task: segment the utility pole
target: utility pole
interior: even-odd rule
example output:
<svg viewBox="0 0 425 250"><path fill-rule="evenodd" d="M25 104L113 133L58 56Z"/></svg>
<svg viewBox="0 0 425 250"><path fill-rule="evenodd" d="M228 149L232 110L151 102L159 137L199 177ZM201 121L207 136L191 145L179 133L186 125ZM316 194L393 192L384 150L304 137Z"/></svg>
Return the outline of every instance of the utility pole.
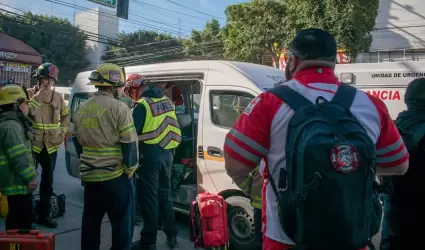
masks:
<svg viewBox="0 0 425 250"><path fill-rule="evenodd" d="M179 17L178 21L178 25L179 23L178 28L179 39L181 39L181 32L182 34L181 29L181 21Z"/></svg>
<svg viewBox="0 0 425 250"><path fill-rule="evenodd" d="M73 18L73 24L76 25L76 7L75 9L76 5L76 1L78 0L74 0L74 6L73 11L74 9Z"/></svg>

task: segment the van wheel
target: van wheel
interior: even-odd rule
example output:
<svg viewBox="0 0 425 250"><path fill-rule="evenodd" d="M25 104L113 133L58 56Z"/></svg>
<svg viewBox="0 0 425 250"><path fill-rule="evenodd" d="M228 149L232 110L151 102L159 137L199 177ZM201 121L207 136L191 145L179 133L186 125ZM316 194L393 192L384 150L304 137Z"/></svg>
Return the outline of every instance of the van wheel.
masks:
<svg viewBox="0 0 425 250"><path fill-rule="evenodd" d="M230 244L231 249L253 249L255 240L254 212L253 208L249 199L245 197L239 196L234 196L226 199L226 202L229 204L228 209L228 220L229 224Z"/></svg>

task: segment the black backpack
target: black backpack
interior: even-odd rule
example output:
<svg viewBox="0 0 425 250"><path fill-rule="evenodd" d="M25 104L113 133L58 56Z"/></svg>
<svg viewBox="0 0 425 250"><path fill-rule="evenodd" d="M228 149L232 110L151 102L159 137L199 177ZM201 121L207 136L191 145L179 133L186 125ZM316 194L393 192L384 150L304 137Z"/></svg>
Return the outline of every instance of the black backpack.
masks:
<svg viewBox="0 0 425 250"><path fill-rule="evenodd" d="M286 141L286 168L280 167L278 186L270 177L270 182L277 197L280 224L285 232L297 245L295 249L322 250L357 250L371 244L371 239L379 230L381 221L382 209L379 199L379 187L375 180L376 160L376 152L375 145L365 130L349 110L357 91L354 87L347 85L341 85L332 101L328 102L322 97L317 98L316 103L311 102L300 94L286 86L277 86L268 91L284 101L295 112L289 123Z"/></svg>

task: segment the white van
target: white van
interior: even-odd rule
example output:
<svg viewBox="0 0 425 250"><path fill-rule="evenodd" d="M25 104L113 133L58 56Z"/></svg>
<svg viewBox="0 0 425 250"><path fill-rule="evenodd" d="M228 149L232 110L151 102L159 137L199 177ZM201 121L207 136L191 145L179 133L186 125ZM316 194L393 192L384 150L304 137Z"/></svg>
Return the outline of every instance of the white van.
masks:
<svg viewBox="0 0 425 250"><path fill-rule="evenodd" d="M66 104L68 105L69 103L71 92L72 88L70 87L55 87L55 91L59 93L63 96L64 99Z"/></svg>
<svg viewBox="0 0 425 250"><path fill-rule="evenodd" d="M173 81L181 90L184 101L184 107L179 107L177 115L182 132L182 142L175 152L173 171L173 197L176 211L188 214L190 205L200 191L219 192L230 205L229 214L229 226L232 246L236 249L250 249L254 238L254 229L253 210L249 200L226 173L224 166L223 146L225 137L229 130L245 107L250 101L263 91L273 87L276 83L284 80L284 72L275 68L259 65L239 62L221 61L190 61L126 67L126 74L139 73L145 76L150 84ZM72 120L76 110L85 101L96 91L94 87L87 85L90 72L83 72L77 76L71 94L70 102L71 120L70 135L72 131ZM79 161L71 137L67 136L65 141L66 151L66 162L68 173L73 176L79 178Z"/></svg>
<svg viewBox="0 0 425 250"><path fill-rule="evenodd" d="M425 62L406 61L406 62L371 63L345 64L338 64L335 69L336 74L342 82L354 85L358 88L375 96L381 99L386 105L392 118L395 120L400 112L406 109L404 102L404 98L405 90L409 82L410 82L416 78L425 77Z"/></svg>

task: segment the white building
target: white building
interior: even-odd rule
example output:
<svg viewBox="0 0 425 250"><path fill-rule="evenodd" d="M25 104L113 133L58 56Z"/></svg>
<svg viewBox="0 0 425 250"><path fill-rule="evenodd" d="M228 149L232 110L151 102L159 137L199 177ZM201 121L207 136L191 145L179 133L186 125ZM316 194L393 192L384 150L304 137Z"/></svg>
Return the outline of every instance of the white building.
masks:
<svg viewBox="0 0 425 250"><path fill-rule="evenodd" d="M89 60L90 64L87 69L88 70L95 69L102 63L101 58L105 51L107 45L103 43L106 42L106 38L116 39L118 35L119 31L119 19L116 15L116 9L108 9L101 7L97 7L97 8L78 13L75 18L75 23L81 30L85 31L88 36L88 40L86 42L87 54L86 59Z"/></svg>
<svg viewBox="0 0 425 250"><path fill-rule="evenodd" d="M375 26L375 31L372 33L373 37L371 48L369 53L363 53L356 58L356 62L380 62L414 60L425 60L425 0L380 0L379 12Z"/></svg>

